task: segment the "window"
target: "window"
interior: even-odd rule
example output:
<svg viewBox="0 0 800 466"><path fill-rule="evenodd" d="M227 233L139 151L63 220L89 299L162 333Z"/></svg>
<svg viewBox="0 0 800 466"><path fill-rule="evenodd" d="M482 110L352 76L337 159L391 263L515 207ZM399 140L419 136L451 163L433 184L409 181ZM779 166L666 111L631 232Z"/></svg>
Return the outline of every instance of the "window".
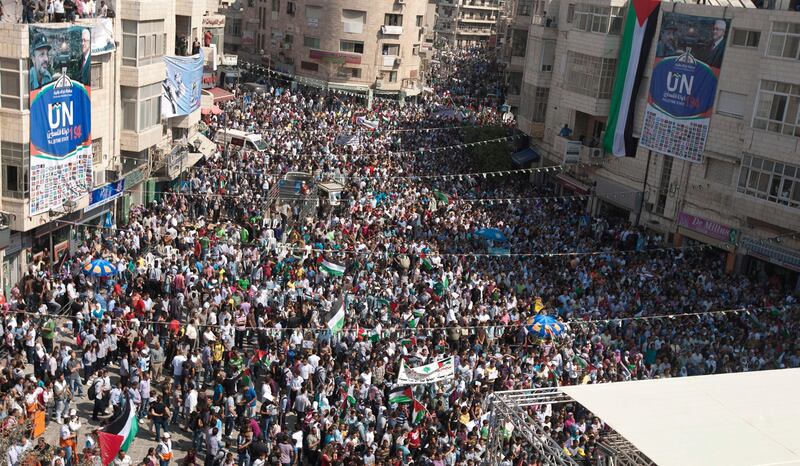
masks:
<svg viewBox="0 0 800 466"><path fill-rule="evenodd" d="M166 34L164 31L164 20L142 21L138 22L129 20L123 20L123 65L128 66L140 66L160 62L165 52L166 42Z"/></svg>
<svg viewBox="0 0 800 466"><path fill-rule="evenodd" d="M242 37L242 19L227 18L225 26L225 34L235 37Z"/></svg>
<svg viewBox="0 0 800 466"><path fill-rule="evenodd" d="M402 26L403 21L402 20L403 16L399 14L385 14L385 18L384 23L385 26Z"/></svg>
<svg viewBox="0 0 800 466"><path fill-rule="evenodd" d="M390 83L394 83L397 82L398 75L397 71L392 71L388 72L388 80Z"/></svg>
<svg viewBox="0 0 800 466"><path fill-rule="evenodd" d="M522 82L522 72L513 71L508 73L507 86L508 94L512 95L519 96L521 90Z"/></svg>
<svg viewBox="0 0 800 466"><path fill-rule="evenodd" d="M512 47L511 52L512 56L517 57L525 57L526 48L527 42L527 31L520 29L512 29Z"/></svg>
<svg viewBox="0 0 800 466"><path fill-rule="evenodd" d="M787 135L800 136L800 113L798 109L800 105L800 85L771 81L761 80L753 124L754 128Z"/></svg>
<svg viewBox="0 0 800 466"><path fill-rule="evenodd" d="M320 48L320 40L321 39L312 37L304 36L304 46L309 48L318 49Z"/></svg>
<svg viewBox="0 0 800 466"><path fill-rule="evenodd" d="M400 45L398 44L384 44L382 50L382 55L387 56L398 56L400 53Z"/></svg>
<svg viewBox="0 0 800 466"><path fill-rule="evenodd" d="M541 71L544 72L552 72L555 59L555 55L556 41L552 40L546 40L542 42L542 48Z"/></svg>
<svg viewBox="0 0 800 466"><path fill-rule="evenodd" d="M322 8L319 6L308 5L305 12L307 25L310 27L315 27L315 28L319 26L320 17L322 16Z"/></svg>
<svg viewBox="0 0 800 466"><path fill-rule="evenodd" d="M361 34L363 31L364 25L366 21L366 11L348 10L342 10L342 20L343 32L348 33Z"/></svg>
<svg viewBox="0 0 800 466"><path fill-rule="evenodd" d="M656 200L655 211L657 215L663 215L665 210L669 189L674 158L670 156L664 156L662 162L662 168L658 188L658 195Z"/></svg>
<svg viewBox="0 0 800 466"><path fill-rule="evenodd" d="M531 0L519 0L517 4L516 14L520 16L531 16L532 11L533 1Z"/></svg>
<svg viewBox="0 0 800 466"><path fill-rule="evenodd" d="M760 38L760 31L747 30L738 28L733 30L733 37L732 41L734 46L750 47L757 48L759 44Z"/></svg>
<svg viewBox="0 0 800 466"><path fill-rule="evenodd" d="M103 89L103 72L102 63L91 63L91 86L92 90L99 89Z"/></svg>
<svg viewBox="0 0 800 466"><path fill-rule="evenodd" d="M2 160L2 196L21 199L27 197L29 189L28 182L28 173L30 161L29 154L29 144L24 144L2 141L0 144L0 160Z"/></svg>
<svg viewBox="0 0 800 466"><path fill-rule="evenodd" d="M20 59L0 58L0 107L19 110L22 91L20 80L21 76L20 69Z"/></svg>
<svg viewBox="0 0 800 466"><path fill-rule="evenodd" d="M357 41L352 41L340 40L340 51L345 52L363 54L364 52L364 43Z"/></svg>
<svg viewBox="0 0 800 466"><path fill-rule="evenodd" d="M565 89L588 96L602 99L606 99L610 98L617 60L605 58L596 57L575 52L569 51L567 57L567 75L565 83Z"/></svg>
<svg viewBox="0 0 800 466"><path fill-rule="evenodd" d="M566 18L567 23L572 23L574 18L575 10L575 4L570 3L569 5L568 3L567 16L567 20Z"/></svg>
<svg viewBox="0 0 800 466"><path fill-rule="evenodd" d="M536 87L534 93L532 121L537 122L544 122L545 120L549 96L549 88L545 87Z"/></svg>
<svg viewBox="0 0 800 466"><path fill-rule="evenodd" d="M362 74L362 70L359 68L352 68L350 69L351 77L354 78L361 78Z"/></svg>
<svg viewBox="0 0 800 466"><path fill-rule="evenodd" d="M280 0L272 0L272 6L271 11L274 12L279 12L280 10Z"/></svg>
<svg viewBox="0 0 800 466"><path fill-rule="evenodd" d="M705 180L712 181L726 186L730 186L734 171L734 165L726 161L707 157L706 160L706 167Z"/></svg>
<svg viewBox="0 0 800 466"><path fill-rule="evenodd" d="M744 111L747 99L747 95L726 91L720 91L717 101L717 113L741 119L744 115Z"/></svg>
<svg viewBox="0 0 800 466"><path fill-rule="evenodd" d="M102 146L102 138L92 140L92 144L93 164L98 165L102 164L103 159Z"/></svg>
<svg viewBox="0 0 800 466"><path fill-rule="evenodd" d="M737 188L739 192L762 199L796 208L800 207L800 166L796 165L780 163L755 156L745 155L742 161Z"/></svg>
<svg viewBox="0 0 800 466"><path fill-rule="evenodd" d="M301 69L314 72L318 71L319 65L316 63L311 62L301 61Z"/></svg>
<svg viewBox="0 0 800 466"><path fill-rule="evenodd" d="M620 35L622 28L623 13L621 7L607 7L584 4L579 4L574 6L574 14L572 20L574 23L574 28L582 31L616 35Z"/></svg>
<svg viewBox="0 0 800 466"><path fill-rule="evenodd" d="M294 2L292 1L288 1L287 4L287 14L290 15L294 16L296 11L296 7Z"/></svg>
<svg viewBox="0 0 800 466"><path fill-rule="evenodd" d="M121 86L121 91L123 119L123 130L135 131L139 132L147 130L161 123L161 83L155 83L139 88Z"/></svg>
<svg viewBox="0 0 800 466"><path fill-rule="evenodd" d="M423 27L424 24L423 23L424 18L423 15L417 15L416 18L416 23L415 23L417 27Z"/></svg>
<svg viewBox="0 0 800 466"><path fill-rule="evenodd" d="M767 55L773 57L798 59L800 56L800 23L774 22L772 28Z"/></svg>

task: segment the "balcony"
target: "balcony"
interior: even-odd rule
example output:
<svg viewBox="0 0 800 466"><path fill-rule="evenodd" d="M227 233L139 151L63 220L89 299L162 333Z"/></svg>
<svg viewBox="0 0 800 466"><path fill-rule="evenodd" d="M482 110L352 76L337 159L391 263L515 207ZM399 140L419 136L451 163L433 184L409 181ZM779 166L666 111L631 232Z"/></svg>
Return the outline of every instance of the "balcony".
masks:
<svg viewBox="0 0 800 466"><path fill-rule="evenodd" d="M600 140L593 140L586 138L582 141L572 137L565 137L557 135L554 138L553 149L555 154L563 157L563 163L567 164L590 163L597 163L601 161L605 155L604 151L600 146Z"/></svg>
<svg viewBox="0 0 800 466"><path fill-rule="evenodd" d="M399 64L400 59L396 56L392 55L385 55L383 56L382 57L382 66L385 67L393 67Z"/></svg>

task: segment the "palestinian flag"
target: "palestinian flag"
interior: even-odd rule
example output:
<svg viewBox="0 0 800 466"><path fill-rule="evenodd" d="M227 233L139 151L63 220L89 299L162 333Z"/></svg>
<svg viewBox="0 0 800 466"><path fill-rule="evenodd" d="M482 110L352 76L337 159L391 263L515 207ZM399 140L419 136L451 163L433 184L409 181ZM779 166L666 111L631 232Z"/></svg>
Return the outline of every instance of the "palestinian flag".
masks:
<svg viewBox="0 0 800 466"><path fill-rule="evenodd" d="M264 350L257 350L251 362L259 364L265 368L270 368L271 362L268 356L268 352Z"/></svg>
<svg viewBox="0 0 800 466"><path fill-rule="evenodd" d="M333 303L331 311L326 316L326 323L328 327L334 335L342 331L345 320L345 314L344 297L342 297Z"/></svg>
<svg viewBox="0 0 800 466"><path fill-rule="evenodd" d="M407 346L416 345L417 342L416 337L411 337L409 338L404 338L400 340L400 344L404 346Z"/></svg>
<svg viewBox="0 0 800 466"><path fill-rule="evenodd" d="M407 321L408 327L414 329L417 327L419 320L419 318L417 317L412 317Z"/></svg>
<svg viewBox="0 0 800 466"><path fill-rule="evenodd" d="M427 413L427 409L421 403L416 400L413 400L412 407L412 413L411 420L412 424L417 425L424 419Z"/></svg>
<svg viewBox="0 0 800 466"><path fill-rule="evenodd" d="M111 463L120 451L127 451L136 435L138 430L138 419L135 412L132 408L132 402L126 399L124 408L118 417L113 420L110 424L99 430L97 434L101 457L103 464L107 465Z"/></svg>
<svg viewBox="0 0 800 466"><path fill-rule="evenodd" d="M413 393L411 388L407 388L390 393L388 400L390 405L393 404L408 404L412 403L413 399Z"/></svg>
<svg viewBox="0 0 800 466"><path fill-rule="evenodd" d="M632 0L629 4L629 10L626 16L624 32L620 50L620 56L614 86L608 123L603 143L604 151L619 157L627 156L631 157L635 156L637 145L632 133L635 105L639 90L643 73L655 33L660 5L660 0Z"/></svg>
<svg viewBox="0 0 800 466"><path fill-rule="evenodd" d="M336 276L342 276L345 271L345 267L328 261L324 259L321 265L321 270L329 275Z"/></svg>

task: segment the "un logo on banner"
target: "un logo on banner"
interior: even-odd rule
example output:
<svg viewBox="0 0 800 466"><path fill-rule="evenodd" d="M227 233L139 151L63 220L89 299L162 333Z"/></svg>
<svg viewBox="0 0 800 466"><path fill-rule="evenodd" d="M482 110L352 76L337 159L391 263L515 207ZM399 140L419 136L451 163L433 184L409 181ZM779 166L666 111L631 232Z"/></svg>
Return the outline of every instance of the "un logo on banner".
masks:
<svg viewBox="0 0 800 466"><path fill-rule="evenodd" d="M702 62L694 59L689 54L689 61L684 57L669 57L658 62L653 69L651 85L651 95L654 105L666 113L678 118L684 118L699 117L710 111L714 103L717 84L717 77L715 73L709 66Z"/></svg>
<svg viewBox="0 0 800 466"><path fill-rule="evenodd" d="M31 142L37 150L42 153L38 155L50 158L63 158L74 153L76 149L85 143L91 133L91 100L87 89L77 81L72 81L71 86L61 87L52 83L39 90L30 105L31 136Z"/></svg>

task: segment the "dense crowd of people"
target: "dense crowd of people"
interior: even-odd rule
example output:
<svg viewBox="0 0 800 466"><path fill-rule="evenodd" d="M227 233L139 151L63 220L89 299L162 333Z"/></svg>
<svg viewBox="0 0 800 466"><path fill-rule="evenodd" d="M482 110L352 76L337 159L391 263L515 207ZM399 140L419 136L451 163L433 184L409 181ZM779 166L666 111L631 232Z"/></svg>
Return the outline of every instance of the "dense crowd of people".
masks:
<svg viewBox="0 0 800 466"><path fill-rule="evenodd" d="M57 264L36 263L3 302L0 383L0 428L10 443L4 461L16 466L37 457L41 464L68 466L100 462L98 431L129 408L138 413L139 431L133 445L149 444L143 455L120 451L113 464L156 465L477 465L486 462L491 423L485 399L493 391L800 366L795 298L777 286L723 273L722 256L709 249L685 251L664 248L663 239L640 228L587 215L585 199L555 197L547 188L530 185L526 175L472 176L476 154L462 145L475 126L496 127L502 135L513 135L499 110L492 55L477 49L442 52L434 92L411 103L376 99L369 108L363 98L291 86L278 77L262 76L266 92L254 95L246 108L238 98L206 122L211 136L227 127L263 134L266 152L220 146L217 154L186 173L187 187L159 194L159 201L132 209L127 226L95 229L74 257ZM578 404L533 406L529 412L566 454L588 465L597 458L597 445L609 427ZM342 203L307 210L304 203L275 198L275 187L286 172L308 172L314 180L299 189L312 198L314 181L343 179ZM411 400L392 398L401 364L420 366L453 357L454 377L440 382L411 386ZM542 462L513 432L503 432L503 465L536 465ZM543 338L526 329L536 313L548 313L568 324L564 335ZM44 413L45 424L58 423L58 446L32 439L37 413ZM119 271L104 279L83 273L83 264L103 257ZM329 322L340 301L346 311L341 331ZM506 240L488 240L475 233L486 228L499 230ZM695 318L654 318L667 314L699 313ZM745 307L754 312L712 313Z"/></svg>

